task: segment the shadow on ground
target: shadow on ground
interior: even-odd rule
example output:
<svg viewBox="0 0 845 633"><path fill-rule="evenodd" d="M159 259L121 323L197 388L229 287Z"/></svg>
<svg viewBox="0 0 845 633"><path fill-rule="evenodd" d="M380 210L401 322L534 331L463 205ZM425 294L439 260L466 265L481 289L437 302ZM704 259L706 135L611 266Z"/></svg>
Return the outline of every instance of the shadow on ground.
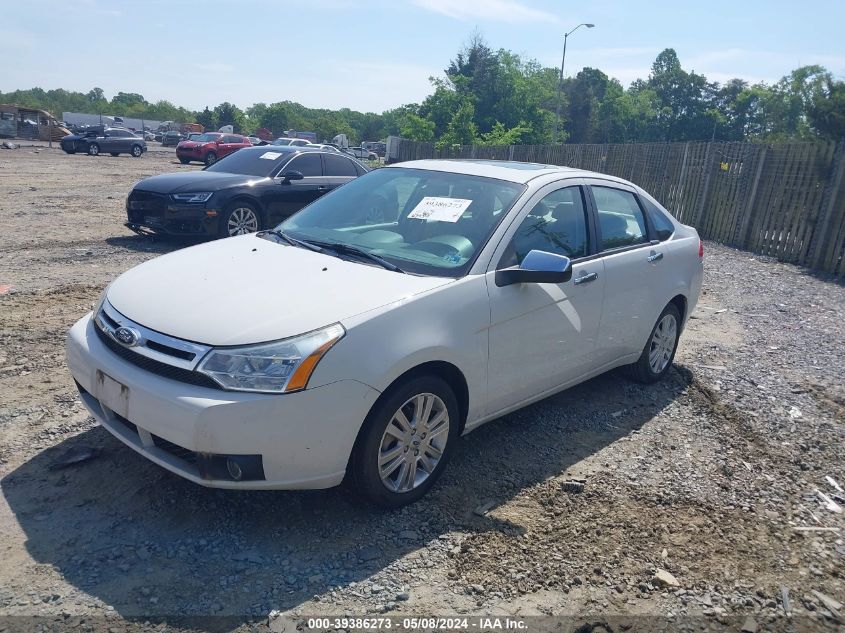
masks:
<svg viewBox="0 0 845 633"><path fill-rule="evenodd" d="M633 385L617 372L611 372L482 427L460 441L443 478L424 500L392 513L361 505L345 488L313 492L238 492L206 489L183 480L146 461L98 426L38 454L1 480L3 493L26 535L28 551L36 562L54 567L68 583L110 605L126 618L216 615L245 619L267 613L270 608L287 609L313 596L367 577L452 530L521 532L520 526L473 514L473 510L485 502L505 503L524 489L553 476L644 425L688 387L692 374L681 366L660 385ZM50 470L68 448L93 445L102 451L98 458L65 470Z"/></svg>
<svg viewBox="0 0 845 633"><path fill-rule="evenodd" d="M105 242L112 246L128 250L139 252L148 252L152 253L163 254L202 243L203 239L185 237L157 235L150 236L133 234L131 235L123 235L106 238Z"/></svg>

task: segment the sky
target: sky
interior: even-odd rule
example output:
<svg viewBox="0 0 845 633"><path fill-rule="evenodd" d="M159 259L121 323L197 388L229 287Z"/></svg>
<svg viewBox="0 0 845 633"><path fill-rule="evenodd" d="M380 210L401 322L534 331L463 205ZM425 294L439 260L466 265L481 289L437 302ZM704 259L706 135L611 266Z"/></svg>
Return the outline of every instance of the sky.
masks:
<svg viewBox="0 0 845 633"><path fill-rule="evenodd" d="M256 102L296 101L310 107L342 108L375 112L422 100L432 91L429 77L439 76L476 29L494 49L505 48L550 67L560 66L564 33L581 23L595 23L595 29L580 28L568 38L565 75L572 76L585 66L597 67L626 86L635 79L647 78L652 61L663 48L675 48L684 68L721 82L734 78L772 83L800 65L824 64L839 79L845 79L845 0L721 0L717 1L605 0L279 0L42 0L36 3L3 3L0 31L0 92L34 87L87 91L98 85L110 97L120 91L141 93L149 102L164 99L195 110L229 100L243 109Z"/></svg>

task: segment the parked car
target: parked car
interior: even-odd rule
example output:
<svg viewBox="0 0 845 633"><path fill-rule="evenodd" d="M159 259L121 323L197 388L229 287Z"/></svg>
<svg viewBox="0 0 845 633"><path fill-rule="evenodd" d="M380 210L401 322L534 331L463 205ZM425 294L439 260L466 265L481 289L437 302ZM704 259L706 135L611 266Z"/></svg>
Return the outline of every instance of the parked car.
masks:
<svg viewBox="0 0 845 633"><path fill-rule="evenodd" d="M285 146L306 146L311 144L311 142L305 139L280 137L271 142L272 145Z"/></svg>
<svg viewBox="0 0 845 633"><path fill-rule="evenodd" d="M101 131L97 129L88 130L83 134L73 134L63 137L60 142L61 147L67 154L84 153L94 156L104 153L109 153L113 156L117 156L122 153L127 153L139 158L147 149L146 141L129 130L122 128L106 128Z"/></svg>
<svg viewBox="0 0 845 633"><path fill-rule="evenodd" d="M359 159L374 160L378 160L378 155L373 151L368 150L362 147L350 147L347 151L352 155Z"/></svg>
<svg viewBox="0 0 845 633"><path fill-rule="evenodd" d="M177 145L176 154L181 163L186 164L192 161L198 161L211 166L218 160L240 149L253 147L250 141L242 135L228 134L217 132L209 132L201 135L194 140L181 142Z"/></svg>
<svg viewBox="0 0 845 633"><path fill-rule="evenodd" d="M161 142L162 146L171 146L176 147L182 142L184 138L180 132L176 131L168 131L163 134Z"/></svg>
<svg viewBox="0 0 845 633"><path fill-rule="evenodd" d="M226 239L164 255L131 269L110 283L93 312L74 324L67 338L67 361L83 402L98 422L135 451L171 471L203 486L248 489L328 488L348 479L371 501L393 508L419 499L440 476L461 435L507 413L621 365L644 384L660 380L669 373L682 328L697 304L702 282L703 247L696 230L677 221L641 188L619 178L567 168L513 162L431 160L407 162L373 171L320 198L273 230ZM199 196L200 183L178 186L171 189ZM224 160L239 164L257 147ZM298 165L279 160L289 177ZM359 208L379 209L377 215L356 215ZM213 183L215 170L199 174Z"/></svg>
<svg viewBox="0 0 845 633"><path fill-rule="evenodd" d="M380 142L362 142L362 148L372 151L376 153L378 157L385 157L386 153L386 143Z"/></svg>
<svg viewBox="0 0 845 633"><path fill-rule="evenodd" d="M154 176L138 182L128 196L126 207L128 218L126 226L139 233L149 232L184 235L218 236L223 237L262 230L273 226L327 192L368 171L360 162L336 154L291 146L277 147L266 146L243 149L218 161L201 171L181 172Z"/></svg>
<svg viewBox="0 0 845 633"><path fill-rule="evenodd" d="M147 141L152 141L156 139L154 133L148 130L135 130L135 135L140 137Z"/></svg>
<svg viewBox="0 0 845 633"><path fill-rule="evenodd" d="M321 149L327 151L338 152L340 151L337 147L331 144L309 144L304 147Z"/></svg>

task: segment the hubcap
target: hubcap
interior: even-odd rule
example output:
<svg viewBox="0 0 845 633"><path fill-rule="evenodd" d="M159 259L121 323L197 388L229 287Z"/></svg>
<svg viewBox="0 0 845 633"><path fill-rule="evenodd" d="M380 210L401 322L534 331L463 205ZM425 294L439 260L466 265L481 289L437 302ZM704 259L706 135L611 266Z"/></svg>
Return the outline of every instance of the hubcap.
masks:
<svg viewBox="0 0 845 633"><path fill-rule="evenodd" d="M655 329L654 333L650 342L649 353L649 363L653 373L658 374L662 372L668 364L675 346L677 335L677 323L675 317L671 314L667 314L660 321Z"/></svg>
<svg viewBox="0 0 845 633"><path fill-rule="evenodd" d="M396 411L388 424L381 440L378 457L379 473L383 484L391 491L402 493L411 491L426 481L442 458L449 436L449 417L447 408L442 399L431 393L417 394L407 401Z"/></svg>
<svg viewBox="0 0 845 633"><path fill-rule="evenodd" d="M206 160L205 162L208 164L212 164L217 161L216 160L216 156L212 154L207 155Z"/></svg>
<svg viewBox="0 0 845 633"><path fill-rule="evenodd" d="M234 209L230 215L228 221L228 234L231 236L240 235L248 233L255 233L258 229L258 219L254 211L249 207Z"/></svg>

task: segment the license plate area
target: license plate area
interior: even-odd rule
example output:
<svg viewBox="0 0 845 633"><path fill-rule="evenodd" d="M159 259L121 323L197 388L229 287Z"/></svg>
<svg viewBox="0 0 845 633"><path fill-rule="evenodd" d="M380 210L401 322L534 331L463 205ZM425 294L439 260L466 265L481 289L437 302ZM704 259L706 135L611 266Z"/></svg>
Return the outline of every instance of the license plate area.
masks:
<svg viewBox="0 0 845 633"><path fill-rule="evenodd" d="M101 405L107 408L126 419L129 417L128 412L129 396L130 392L129 388L100 370L97 369L94 392L94 396L100 401Z"/></svg>

